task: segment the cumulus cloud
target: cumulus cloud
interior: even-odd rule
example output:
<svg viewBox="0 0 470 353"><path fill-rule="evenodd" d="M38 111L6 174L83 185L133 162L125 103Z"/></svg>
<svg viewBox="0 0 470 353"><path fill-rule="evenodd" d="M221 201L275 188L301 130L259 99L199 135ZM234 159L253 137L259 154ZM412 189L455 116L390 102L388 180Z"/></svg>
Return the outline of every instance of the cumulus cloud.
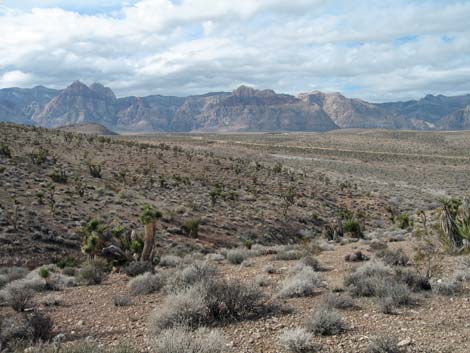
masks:
<svg viewBox="0 0 470 353"><path fill-rule="evenodd" d="M378 101L419 97L427 93L459 94L470 91L470 28L468 24L470 1L399 0L378 2L370 0L349 1L343 0L177 0L147 0L127 1L107 0L96 6L93 1L83 1L79 7L61 0L27 1L20 7L7 0L0 11L0 87L41 84L61 89L77 78L89 83L96 81L109 85L120 95L172 94L181 95L204 93L208 91L231 90L241 83L291 93L314 89L342 91L347 95Z"/></svg>

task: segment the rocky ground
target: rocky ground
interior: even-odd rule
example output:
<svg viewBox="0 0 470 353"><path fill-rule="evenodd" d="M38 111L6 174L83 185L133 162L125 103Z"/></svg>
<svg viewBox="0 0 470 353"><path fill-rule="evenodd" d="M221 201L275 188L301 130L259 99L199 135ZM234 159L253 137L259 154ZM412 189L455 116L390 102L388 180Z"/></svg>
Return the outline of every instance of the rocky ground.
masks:
<svg viewBox="0 0 470 353"><path fill-rule="evenodd" d="M99 285L85 285L73 277L84 270L70 269L85 260L81 252L84 226L92 219L101 219L110 238L121 244L134 233L141 234L144 228L138 219L144 205L150 204L163 213L157 232L157 257L177 256L178 262L168 267L158 266L154 269L167 280L192 263L207 261L217 268L223 278L248 285L255 282L270 303L275 303L278 309L250 319L210 323L209 327L223 332L226 352L288 352L278 337L286 330L304 326L305 321L326 306L324 299L333 292L353 293L351 287L344 284L344 278L356 267L373 262L380 253L375 243L387 244L388 249L402 249L407 255L406 263L393 264L393 272L410 271L416 275L423 272L422 261L416 258L418 248L423 250L423 223L417 212L425 209L430 229L438 225L438 199L445 196L462 196L469 186L467 178L470 158L467 133L366 132L356 131L323 134L147 135L100 137L7 124L0 124L0 271L14 265L35 268L71 257L77 261L63 269L50 265L51 279L60 278L60 284L51 285L35 271L21 281L35 285L34 302L40 312L52 318L52 336L64 333L66 345L85 341L106 347L129 344L141 352L153 352L155 336L148 319L152 312L161 310L171 295L164 287L144 295L130 295L128 282L132 279L116 265ZM450 256L439 250L426 248L436 268L431 279L431 289L411 293L411 299L387 312L374 297L353 296L354 308L338 309L346 327L344 333L313 337L323 352L368 352L371 341L378 335L392 336L399 345L392 352L461 353L470 352L470 303L469 296L470 262L467 256ZM313 256L322 264L321 282L312 293L301 297L281 298L278 294L285 281L299 273L298 261L305 256ZM8 273L0 272L0 338L4 336L2 319L19 316L7 304ZM360 227L365 238L359 240L349 231L341 241L328 241L327 230L352 220ZM241 264L232 264L226 250L252 245L261 252L240 250L248 255ZM289 260L278 259L290 249L302 254ZM415 224L400 224L398 216L405 212ZM196 234L188 232L188 224L195 219L200 225ZM357 258L357 250L366 256L363 262L345 261L346 256ZM117 296L131 300L124 306L114 306Z"/></svg>

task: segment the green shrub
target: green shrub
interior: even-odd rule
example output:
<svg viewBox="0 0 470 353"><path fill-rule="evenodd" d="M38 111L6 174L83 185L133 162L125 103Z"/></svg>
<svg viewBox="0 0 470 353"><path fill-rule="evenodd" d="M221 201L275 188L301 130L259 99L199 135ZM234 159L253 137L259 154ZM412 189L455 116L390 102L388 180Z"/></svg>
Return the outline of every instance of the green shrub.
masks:
<svg viewBox="0 0 470 353"><path fill-rule="evenodd" d="M349 233L354 237L357 238L361 238L363 235L360 223L356 220L352 219L347 219L343 224L343 228L344 232Z"/></svg>
<svg viewBox="0 0 470 353"><path fill-rule="evenodd" d="M402 213L404 214L399 215L396 220L398 224L398 226L402 229L407 229L412 227L413 225L413 223L408 214Z"/></svg>
<svg viewBox="0 0 470 353"><path fill-rule="evenodd" d="M92 285L99 284L103 281L105 273L104 272L104 265L97 261L90 261L83 265L79 271L77 277L78 282L87 285Z"/></svg>
<svg viewBox="0 0 470 353"><path fill-rule="evenodd" d="M199 227L201 222L201 218L192 218L188 220L187 220L183 226L182 227L183 232L188 236L193 238L197 238L198 237Z"/></svg>

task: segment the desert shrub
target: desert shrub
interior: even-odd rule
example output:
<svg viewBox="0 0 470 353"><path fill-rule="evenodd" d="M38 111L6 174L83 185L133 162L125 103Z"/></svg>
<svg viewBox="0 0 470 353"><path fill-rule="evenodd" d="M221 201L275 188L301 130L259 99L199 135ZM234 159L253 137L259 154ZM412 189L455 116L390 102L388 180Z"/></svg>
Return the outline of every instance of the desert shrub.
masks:
<svg viewBox="0 0 470 353"><path fill-rule="evenodd" d="M58 306L62 305L63 301L63 299L62 297L58 295L50 294L43 298L42 303L44 305L49 307Z"/></svg>
<svg viewBox="0 0 470 353"><path fill-rule="evenodd" d="M43 341L49 339L51 335L53 324L52 320L47 316L35 310L30 313L19 315L11 315L2 321L0 323L0 341L2 348L6 347L2 345L7 345L13 344L19 341L34 342Z"/></svg>
<svg viewBox="0 0 470 353"><path fill-rule="evenodd" d="M282 298L301 297L313 295L315 291L322 287L322 281L320 275L307 266L294 275L285 279L278 294Z"/></svg>
<svg viewBox="0 0 470 353"><path fill-rule="evenodd" d="M308 331L312 332L314 335L327 336L340 334L346 330L346 324L338 313L334 310L326 308L324 308L312 314L314 315L306 321L305 325Z"/></svg>
<svg viewBox="0 0 470 353"><path fill-rule="evenodd" d="M431 290L431 285L427 277L417 272L410 270L397 270L396 272L397 278L399 282L403 283L414 292L424 291L427 290Z"/></svg>
<svg viewBox="0 0 470 353"><path fill-rule="evenodd" d="M141 275L139 275L129 281L128 286L130 293L135 296L140 295L144 295L156 292L160 290L163 286L165 282L164 277L159 273L153 274L148 272Z"/></svg>
<svg viewBox="0 0 470 353"><path fill-rule="evenodd" d="M248 251L245 249L234 249L227 251L226 257L229 262L229 263L238 265L248 258Z"/></svg>
<svg viewBox="0 0 470 353"><path fill-rule="evenodd" d="M354 300L350 295L346 294L330 293L325 296L323 300L323 305L328 308L341 309L351 309L356 307Z"/></svg>
<svg viewBox="0 0 470 353"><path fill-rule="evenodd" d="M382 336L373 337L370 342L367 351L369 353L399 353L400 349L398 346L398 341L395 337L382 335Z"/></svg>
<svg viewBox="0 0 470 353"><path fill-rule="evenodd" d="M269 274L274 274L278 272L274 265L272 264L268 264L263 267L263 271Z"/></svg>
<svg viewBox="0 0 470 353"><path fill-rule="evenodd" d="M244 245L247 250L251 250L253 246L253 241L249 239L248 239L244 241Z"/></svg>
<svg viewBox="0 0 470 353"><path fill-rule="evenodd" d="M301 259L300 259L299 263L303 265L311 268L315 271L323 271L324 269L324 268L317 259L312 256L306 256Z"/></svg>
<svg viewBox="0 0 470 353"><path fill-rule="evenodd" d="M95 178L101 178L102 176L102 166L99 164L94 164L90 162L87 163L90 175Z"/></svg>
<svg viewBox="0 0 470 353"><path fill-rule="evenodd" d="M459 281L455 278L450 278L448 279L443 279L436 281L434 281L431 285L433 293L434 292L437 294L447 296L452 296L460 294L463 290L463 283Z"/></svg>
<svg viewBox="0 0 470 353"><path fill-rule="evenodd" d="M117 307L122 307L130 305L132 303L132 299L130 296L126 295L114 295L112 299L113 305Z"/></svg>
<svg viewBox="0 0 470 353"><path fill-rule="evenodd" d="M363 235L360 223L356 220L352 219L348 219L343 222L343 228L344 232L348 233L352 236L356 238L361 238Z"/></svg>
<svg viewBox="0 0 470 353"><path fill-rule="evenodd" d="M153 270L153 265L149 262L139 261L135 261L130 263L122 269L125 274L131 277L134 277Z"/></svg>
<svg viewBox="0 0 470 353"><path fill-rule="evenodd" d="M223 321L242 320L264 313L268 308L264 304L265 297L260 289L254 285L246 285L237 280L232 280L228 281L221 279L216 279L201 283L199 286L201 295L203 298L209 312L210 321L222 322Z"/></svg>
<svg viewBox="0 0 470 353"><path fill-rule="evenodd" d="M407 266L410 262L409 258L404 252L401 248L395 250L389 249L385 249L378 252L377 255L385 264L393 266Z"/></svg>
<svg viewBox="0 0 470 353"><path fill-rule="evenodd" d="M28 270L24 268L20 267L7 267L5 268L0 268L0 288L10 282L24 278L28 273Z"/></svg>
<svg viewBox="0 0 470 353"><path fill-rule="evenodd" d="M11 315L0 321L0 341L2 348L8 347L18 341L27 341L31 340L31 329L28 324L27 319L24 315L19 316L17 315Z"/></svg>
<svg viewBox="0 0 470 353"><path fill-rule="evenodd" d="M45 266L41 267L38 271L38 273L40 277L45 279L49 277L50 273L49 272L49 268Z"/></svg>
<svg viewBox="0 0 470 353"><path fill-rule="evenodd" d="M278 253L273 255L273 260L278 261L290 261L297 260L301 259L304 255L303 251L293 249L291 250L282 250L278 251Z"/></svg>
<svg viewBox="0 0 470 353"><path fill-rule="evenodd" d="M257 275L255 278L254 283L259 286L262 287L266 287L270 285L271 283L271 281L269 277L265 275Z"/></svg>
<svg viewBox="0 0 470 353"><path fill-rule="evenodd" d="M263 293L255 286L247 286L242 284L238 281L228 281L217 278L213 278L196 284L179 292L175 295L171 295L165 298L164 302L161 308L156 310L151 314L150 321L151 332L157 333L161 330L182 325L196 328L207 324L248 319L263 314L267 311L273 308L266 306Z"/></svg>
<svg viewBox="0 0 470 353"><path fill-rule="evenodd" d="M99 284L103 281L104 277L104 269L102 266L102 264L96 261L90 261L83 265L79 271L77 277L78 282L82 284L88 285L92 285Z"/></svg>
<svg viewBox="0 0 470 353"><path fill-rule="evenodd" d="M370 249L376 251L387 249L388 247L387 243L381 240L375 239L374 239L370 242L369 247Z"/></svg>
<svg viewBox="0 0 470 353"><path fill-rule="evenodd" d="M217 262L221 262L225 260L225 258L222 254L214 253L210 253L212 254L207 254L206 257L207 260Z"/></svg>
<svg viewBox="0 0 470 353"><path fill-rule="evenodd" d="M281 344L288 352L295 353L309 353L318 352L321 350L321 346L315 343L313 334L309 332L302 328L295 328L286 330L280 335L279 339Z"/></svg>
<svg viewBox="0 0 470 353"><path fill-rule="evenodd" d="M240 264L243 267L250 267L254 266L256 262L255 261L254 259L250 258L246 259Z"/></svg>
<svg viewBox="0 0 470 353"><path fill-rule="evenodd" d="M64 275L69 276L71 277L76 275L77 274L77 270L73 267L64 267L62 271Z"/></svg>
<svg viewBox="0 0 470 353"><path fill-rule="evenodd" d="M344 257L345 261L350 262L360 262L370 260L368 259L370 258L360 251L355 251L354 253L348 254Z"/></svg>
<svg viewBox="0 0 470 353"><path fill-rule="evenodd" d="M220 353L224 351L225 345L225 341L223 336L219 331L209 330L202 328L193 333L186 328L182 327L177 327L162 331L156 338L154 341L153 347L156 353Z"/></svg>
<svg viewBox="0 0 470 353"><path fill-rule="evenodd" d="M173 255L164 255L166 256L162 256L159 263L159 266L164 267L176 267L180 265L183 261L183 259L181 257Z"/></svg>
<svg viewBox="0 0 470 353"><path fill-rule="evenodd" d="M201 219L199 218L191 218L186 221L182 227L184 234L188 236L193 238L197 238L198 237L199 227L201 223Z"/></svg>
<svg viewBox="0 0 470 353"><path fill-rule="evenodd" d="M3 157L11 158L12 154L11 152L11 148L6 144L5 143L1 143L0 146L0 155L5 156Z"/></svg>
<svg viewBox="0 0 470 353"><path fill-rule="evenodd" d="M66 184L68 180L68 177L64 170L61 168L58 169L53 171L50 175L50 177L54 182L59 183Z"/></svg>
<svg viewBox="0 0 470 353"><path fill-rule="evenodd" d="M51 336L53 325L53 321L47 316L38 311L34 310L30 315L29 313L27 321L30 328L31 335L32 341L44 341L50 338Z"/></svg>
<svg viewBox="0 0 470 353"><path fill-rule="evenodd" d="M402 213L404 214L399 215L396 220L399 227L399 228L403 229L407 229L413 226L413 222L410 218L408 214Z"/></svg>
<svg viewBox="0 0 470 353"><path fill-rule="evenodd" d="M168 277L168 290L172 292L177 292L182 289L187 288L197 283L204 281L209 280L213 277L218 276L218 272L217 268L213 265L207 262L201 261L195 261L194 263L181 269L177 270Z"/></svg>
<svg viewBox="0 0 470 353"><path fill-rule="evenodd" d="M60 353L138 353L138 351L132 348L127 346L105 347L100 346L87 342L81 342L77 343L74 343L70 345L61 346ZM34 353L57 353L57 348L53 346L49 347L45 347L42 344L38 346L29 348L27 352Z"/></svg>
<svg viewBox="0 0 470 353"><path fill-rule="evenodd" d="M373 261L359 267L349 274L344 279L344 284L351 292L354 296L366 296L364 297L376 296L378 289L385 282L393 280L393 269L380 262Z"/></svg>
<svg viewBox="0 0 470 353"><path fill-rule="evenodd" d="M166 329L181 326L186 326L194 328L203 325L207 317L207 307L205 304L204 300L199 294L199 289L195 287L190 287L176 294L166 297L161 307L152 312L149 319L149 329L155 335Z"/></svg>
<svg viewBox="0 0 470 353"><path fill-rule="evenodd" d="M19 283L13 281L10 286L6 289L6 299L9 306L14 310L18 312L22 312L33 305L34 290L23 286Z"/></svg>

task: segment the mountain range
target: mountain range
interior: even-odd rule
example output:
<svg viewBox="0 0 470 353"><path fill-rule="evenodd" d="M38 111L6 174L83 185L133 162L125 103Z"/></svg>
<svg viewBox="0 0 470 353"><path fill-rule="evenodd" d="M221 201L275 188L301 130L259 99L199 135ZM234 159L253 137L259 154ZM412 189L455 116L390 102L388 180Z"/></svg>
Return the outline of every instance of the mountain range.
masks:
<svg viewBox="0 0 470 353"><path fill-rule="evenodd" d="M303 93L296 96L276 93L272 90L258 90L243 85L232 92L217 92L185 97L154 95L143 97L129 97L117 98L111 89L98 83L89 86L77 81L61 91L39 86L30 89L12 88L0 89L0 121L7 121L53 128L75 124L88 123L99 123L110 129L122 131L200 132L273 131L326 131L339 128L372 128L426 130L457 130L470 129L470 94L452 97L428 95L422 99L403 102L379 103L370 103L360 99L348 98L339 93L325 93L318 91Z"/></svg>

